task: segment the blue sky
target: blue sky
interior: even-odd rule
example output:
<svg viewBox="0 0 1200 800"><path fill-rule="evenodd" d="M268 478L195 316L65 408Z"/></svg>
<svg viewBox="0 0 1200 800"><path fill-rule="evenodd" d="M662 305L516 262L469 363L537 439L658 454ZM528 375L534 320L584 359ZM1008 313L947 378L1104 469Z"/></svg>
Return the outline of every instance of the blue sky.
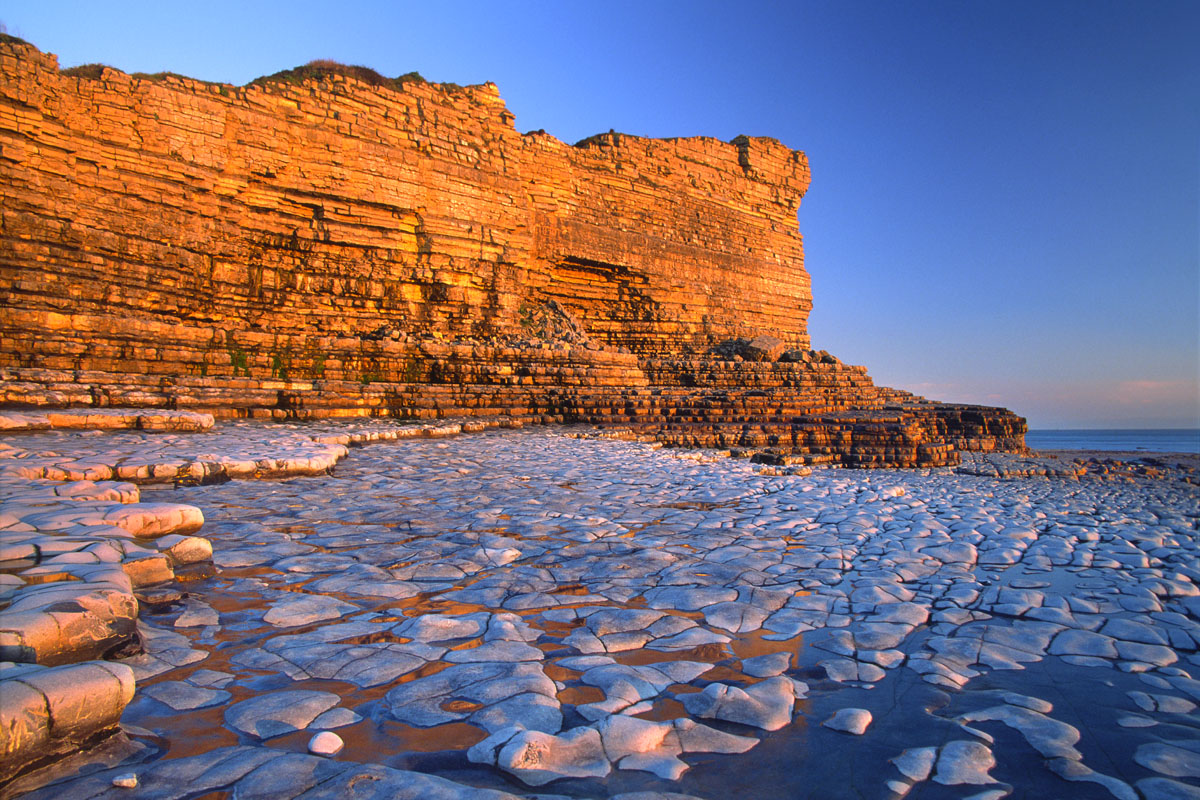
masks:
<svg viewBox="0 0 1200 800"><path fill-rule="evenodd" d="M1032 427L1200 427L1200 46L1200 2L746 2L462 3L449 2L75 3L5 0L0 16L8 31L58 55L62 66L101 61L128 71L169 71L236 84L320 57L367 65L391 76L415 70L434 81L497 82L521 130L544 129L569 143L609 128L643 136L768 135L809 154L814 182L798 214L816 304L810 322L814 346L868 367L876 381L939 399L1004 405L1028 417Z"/></svg>

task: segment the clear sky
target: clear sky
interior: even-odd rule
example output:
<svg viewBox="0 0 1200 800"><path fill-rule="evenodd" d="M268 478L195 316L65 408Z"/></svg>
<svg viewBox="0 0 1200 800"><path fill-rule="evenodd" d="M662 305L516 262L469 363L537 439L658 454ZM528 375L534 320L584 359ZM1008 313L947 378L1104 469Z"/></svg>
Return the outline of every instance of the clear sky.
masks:
<svg viewBox="0 0 1200 800"><path fill-rule="evenodd" d="M542 129L570 143L607 129L645 136L772 136L809 154L814 182L798 214L816 303L810 322L814 346L869 368L874 380L944 400L1002 404L1028 417L1031 427L1200 427L1200 1L1041 2L788 2L444 2L307 2L104 3L4 0L0 20L13 33L58 56L63 67L98 61L132 72L168 71L237 84L320 57L367 65L389 76L416 70L432 81L498 84L521 130Z"/></svg>

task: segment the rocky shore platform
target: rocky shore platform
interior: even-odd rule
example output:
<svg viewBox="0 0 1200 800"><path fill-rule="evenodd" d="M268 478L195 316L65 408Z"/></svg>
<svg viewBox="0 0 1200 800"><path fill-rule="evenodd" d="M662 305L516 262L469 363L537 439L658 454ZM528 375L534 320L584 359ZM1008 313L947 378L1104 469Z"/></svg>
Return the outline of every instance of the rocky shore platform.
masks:
<svg viewBox="0 0 1200 800"><path fill-rule="evenodd" d="M216 423L204 413L126 411L2 414L0 424L0 796L49 799L250 797L551 798L1105 798L1156 800L1200 798L1200 472L1194 456L965 453L958 467L862 471L755 460L748 451L676 450L589 426L509 428L499 418L410 424L387 420Z"/></svg>

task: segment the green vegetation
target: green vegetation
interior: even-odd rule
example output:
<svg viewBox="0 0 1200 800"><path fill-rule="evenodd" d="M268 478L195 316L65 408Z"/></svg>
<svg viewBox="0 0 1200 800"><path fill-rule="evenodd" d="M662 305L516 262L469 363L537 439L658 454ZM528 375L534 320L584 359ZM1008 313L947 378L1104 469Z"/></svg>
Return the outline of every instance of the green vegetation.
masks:
<svg viewBox="0 0 1200 800"><path fill-rule="evenodd" d="M400 382L405 383L415 383L420 382L422 373L422 363L420 359L416 357L410 357L405 359L404 366L400 378Z"/></svg>
<svg viewBox="0 0 1200 800"><path fill-rule="evenodd" d="M248 354L235 345L231 345L229 351L230 361L234 377L241 376L250 377Z"/></svg>
<svg viewBox="0 0 1200 800"><path fill-rule="evenodd" d="M70 77L77 77L94 80L102 78L102 74L105 69L112 69L109 65L98 63L89 63L60 70L60 74Z"/></svg>
<svg viewBox="0 0 1200 800"><path fill-rule="evenodd" d="M329 75L341 75L354 78L372 86L401 89L408 83L427 84L427 80L416 71L410 72L395 78L388 78L371 68L359 65L347 65L330 59L318 59L301 66L260 77L252 81L247 85L263 85L273 83L299 84L309 79L319 79ZM462 88L456 83L437 84L447 90L457 90Z"/></svg>
<svg viewBox="0 0 1200 800"><path fill-rule="evenodd" d="M279 353L272 354L271 377L283 380L288 380L290 373L289 367L290 363L290 358L286 361Z"/></svg>
<svg viewBox="0 0 1200 800"><path fill-rule="evenodd" d="M168 72L146 73L140 72L132 73L131 77L138 80L159 81L169 78L176 78L182 80L198 80L177 73L166 71ZM208 83L210 82L198 81L202 83Z"/></svg>
<svg viewBox="0 0 1200 800"><path fill-rule="evenodd" d="M309 79L319 79L331 75L341 75L354 78L372 86L396 89L402 89L407 84L430 84L428 80L415 71L393 78L388 78L372 68L359 65L348 65L328 59L318 59L297 67L254 79L246 86L261 86L279 83L298 85ZM219 86L220 95L229 96L231 87L227 84L206 81L167 71L154 73L132 72L131 77L139 80L156 81L172 78L183 80L194 80L202 84ZM103 63L89 63L59 70L61 75L94 80L100 79L105 69L122 70ZM0 42L25 43L22 39L0 32ZM454 83L441 83L436 85L447 91L460 91L463 87Z"/></svg>

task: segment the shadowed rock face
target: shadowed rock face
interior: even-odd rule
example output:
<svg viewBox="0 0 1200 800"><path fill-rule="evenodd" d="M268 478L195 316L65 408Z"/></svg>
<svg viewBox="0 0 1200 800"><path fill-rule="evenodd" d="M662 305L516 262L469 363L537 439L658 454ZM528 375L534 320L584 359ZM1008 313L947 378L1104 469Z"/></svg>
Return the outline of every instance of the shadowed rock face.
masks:
<svg viewBox="0 0 1200 800"><path fill-rule="evenodd" d="M948 408L874 385L864 371L810 350L806 319L813 302L795 215L810 181L806 156L768 138L652 140L609 132L569 146L541 132L520 134L493 84L462 88L417 82L365 81L351 73L311 69L234 88L172 76L138 77L110 69L58 72L56 58L11 38L0 41L0 191L2 198L0 288L11 300L0 312L0 403L177 407L231 414L303 418L363 413L415 417L503 414L531 419L618 423L668 443L756 447L860 466L951 464L958 449L1021 449L1025 421L1003 410Z"/></svg>

